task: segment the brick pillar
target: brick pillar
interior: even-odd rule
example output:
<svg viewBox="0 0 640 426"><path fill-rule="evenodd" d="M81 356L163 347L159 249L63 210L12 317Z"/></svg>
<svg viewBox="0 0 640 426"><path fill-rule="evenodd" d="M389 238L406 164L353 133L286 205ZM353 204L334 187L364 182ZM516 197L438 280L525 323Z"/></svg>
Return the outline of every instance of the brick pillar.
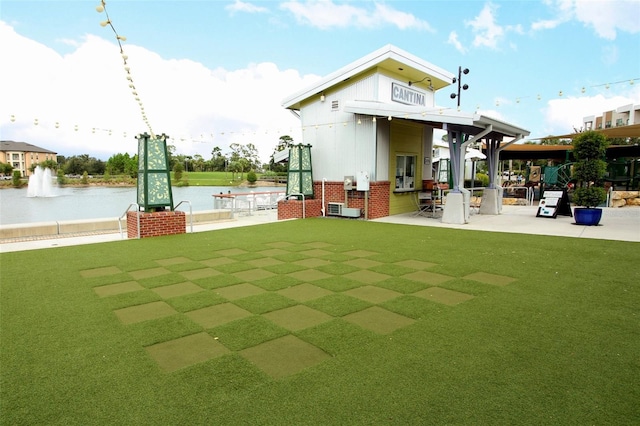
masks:
<svg viewBox="0 0 640 426"><path fill-rule="evenodd" d="M186 233L186 213L182 211L159 211L157 212L140 212L140 238L144 238L156 236L180 234ZM138 212L134 211L127 211L127 238L138 238L138 220L137 218Z"/></svg>

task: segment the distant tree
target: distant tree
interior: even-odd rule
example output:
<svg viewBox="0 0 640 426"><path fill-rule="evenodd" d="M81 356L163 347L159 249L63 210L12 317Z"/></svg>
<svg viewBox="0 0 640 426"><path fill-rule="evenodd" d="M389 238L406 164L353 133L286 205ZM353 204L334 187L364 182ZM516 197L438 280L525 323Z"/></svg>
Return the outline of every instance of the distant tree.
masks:
<svg viewBox="0 0 640 426"><path fill-rule="evenodd" d="M236 143L231 143L230 148L232 151L230 161L234 166L234 171L239 171L242 178L246 170L259 168L261 164L259 160L257 148L251 143L244 145Z"/></svg>
<svg viewBox="0 0 640 426"><path fill-rule="evenodd" d="M62 185L67 183L67 178L65 177L64 170L61 168L59 168L57 172L57 183Z"/></svg>
<svg viewBox="0 0 640 426"><path fill-rule="evenodd" d="M280 163L275 163L274 159L274 155L278 152L284 151L294 144L294 140L288 135L281 135L279 140L270 159L268 166L269 170L276 172L287 172L287 165Z"/></svg>
<svg viewBox="0 0 640 426"><path fill-rule="evenodd" d="M247 181L251 184L255 183L257 181L257 177L256 173L252 170L250 170L247 174Z"/></svg>
<svg viewBox="0 0 640 426"><path fill-rule="evenodd" d="M21 182L21 172L18 170L14 170L13 172L12 181L12 185L15 187L20 187L22 183Z"/></svg>
<svg viewBox="0 0 640 426"><path fill-rule="evenodd" d="M173 165L174 179L177 183L178 182L182 180L184 168L181 162L176 162L174 166Z"/></svg>
<svg viewBox="0 0 640 426"><path fill-rule="evenodd" d="M226 156L222 154L222 151L220 147L217 146L213 148L212 152L211 167L213 171L224 171L228 162L228 160Z"/></svg>
<svg viewBox="0 0 640 426"><path fill-rule="evenodd" d="M94 175L100 175L104 174L105 166L105 162L89 156L88 154L81 154L83 155L69 157L64 164L63 168L66 174L71 174L82 175L85 171L89 174Z"/></svg>
<svg viewBox="0 0 640 426"><path fill-rule="evenodd" d="M631 137L627 138L609 138L608 140L611 146L612 145L640 145L640 138L636 137Z"/></svg>
<svg viewBox="0 0 640 426"><path fill-rule="evenodd" d="M546 139L546 138L540 140L540 145L571 145L572 143L572 139Z"/></svg>
<svg viewBox="0 0 640 426"><path fill-rule="evenodd" d="M44 169L49 169L54 170L54 171L58 169L58 164L56 161L52 160L46 160L41 162L32 164L29 168L29 169L33 174L33 172L37 167L41 167Z"/></svg>
<svg viewBox="0 0 640 426"><path fill-rule="evenodd" d="M0 162L0 173L2 173L4 175L11 175L14 167L7 163L4 163Z"/></svg>
<svg viewBox="0 0 640 426"><path fill-rule="evenodd" d="M127 175L133 177L137 177L137 154L132 157L127 153L119 153L111 156L107 161L105 167L105 172L107 172L111 175Z"/></svg>
<svg viewBox="0 0 640 426"><path fill-rule="evenodd" d="M193 157L193 170L196 171L200 172L204 171L205 164L204 159L200 154L195 154Z"/></svg>

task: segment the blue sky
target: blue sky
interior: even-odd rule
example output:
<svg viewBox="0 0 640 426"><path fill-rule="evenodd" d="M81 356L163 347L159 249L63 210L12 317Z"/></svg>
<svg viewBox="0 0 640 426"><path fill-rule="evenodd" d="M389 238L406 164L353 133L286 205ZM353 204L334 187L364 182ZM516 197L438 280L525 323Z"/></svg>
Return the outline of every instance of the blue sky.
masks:
<svg viewBox="0 0 640 426"><path fill-rule="evenodd" d="M153 131L170 135L178 153L209 157L214 145L226 150L230 142L255 143L265 162L283 133L302 143L300 130L295 117L281 107L282 99L328 74L385 45L392 44L455 74L459 66L471 69L462 81L470 86L461 96L461 110L476 111L524 127L535 137L568 132L581 125L583 117L631 103L640 104L640 1L554 0L539 1L265 1L106 1L106 9L117 32L128 39L123 43L135 87ZM135 152L135 135L147 130L137 102L129 89L115 36L111 28L99 26L106 14L95 11L100 0L66 1L0 0L0 55L6 62L0 69L0 138L27 142L68 155L87 153L104 159L117 152ZM442 107L455 107L455 101L448 98L454 87L438 91L435 102Z"/></svg>

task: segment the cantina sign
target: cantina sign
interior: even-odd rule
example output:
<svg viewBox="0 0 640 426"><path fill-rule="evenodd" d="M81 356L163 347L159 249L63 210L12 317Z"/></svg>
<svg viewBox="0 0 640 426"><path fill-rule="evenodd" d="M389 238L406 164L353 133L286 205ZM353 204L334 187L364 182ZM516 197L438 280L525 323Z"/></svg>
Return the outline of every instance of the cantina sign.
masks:
<svg viewBox="0 0 640 426"><path fill-rule="evenodd" d="M400 85L396 83L392 83L392 101L409 105L426 106L425 94L416 90L414 90L408 87Z"/></svg>

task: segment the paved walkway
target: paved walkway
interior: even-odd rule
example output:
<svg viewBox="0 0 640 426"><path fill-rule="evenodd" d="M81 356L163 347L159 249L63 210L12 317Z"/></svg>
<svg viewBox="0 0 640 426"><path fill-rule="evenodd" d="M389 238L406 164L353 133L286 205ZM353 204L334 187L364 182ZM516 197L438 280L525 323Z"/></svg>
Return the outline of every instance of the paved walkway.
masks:
<svg viewBox="0 0 640 426"><path fill-rule="evenodd" d="M516 233L547 235L554 236L640 242L640 208L604 208L602 219L599 226L591 227L575 225L572 217L559 216L555 219L536 217L537 206L503 206L502 215L471 215L469 223L461 225L445 224L437 218L415 216L411 213L391 216L373 220L375 222L390 223L420 226L429 226L471 230ZM87 235L66 236L48 239L26 239L18 241L4 242L0 244L0 253L107 242L127 239L118 232ZM202 224L193 226L193 232L202 232L244 226L277 222L277 210L255 211L251 216L243 215L233 220Z"/></svg>

